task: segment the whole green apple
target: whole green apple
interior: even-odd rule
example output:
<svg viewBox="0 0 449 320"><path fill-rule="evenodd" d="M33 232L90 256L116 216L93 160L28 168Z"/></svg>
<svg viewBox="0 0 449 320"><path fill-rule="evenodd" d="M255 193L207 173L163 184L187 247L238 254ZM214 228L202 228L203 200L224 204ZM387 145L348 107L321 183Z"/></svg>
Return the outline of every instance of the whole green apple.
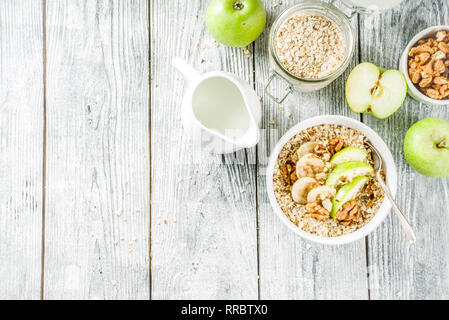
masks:
<svg viewBox="0 0 449 320"><path fill-rule="evenodd" d="M263 4L261 0L213 0L210 4L207 10L206 23L211 34L216 40L225 45L233 47L244 47L256 40L263 31L266 23L266 12Z"/></svg>
<svg viewBox="0 0 449 320"><path fill-rule="evenodd" d="M404 154L407 161L415 170L424 175L432 177L449 177L449 121L441 118L434 117L424 119L419 121L409 128L406 134L404 142Z"/></svg>

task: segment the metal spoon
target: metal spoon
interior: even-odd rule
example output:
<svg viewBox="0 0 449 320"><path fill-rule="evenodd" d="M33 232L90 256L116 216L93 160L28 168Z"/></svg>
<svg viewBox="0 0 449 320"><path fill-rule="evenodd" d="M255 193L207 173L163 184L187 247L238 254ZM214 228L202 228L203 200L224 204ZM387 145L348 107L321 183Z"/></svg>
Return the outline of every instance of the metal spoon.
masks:
<svg viewBox="0 0 449 320"><path fill-rule="evenodd" d="M416 237L414 232L410 224L405 216L401 211L395 202L388 186L384 182L382 178L380 173L383 165L383 161L377 150L367 141L367 144L373 152L374 169L376 170L376 177L392 205L393 210L398 218L403 228L406 233L407 238L410 243L415 243Z"/></svg>

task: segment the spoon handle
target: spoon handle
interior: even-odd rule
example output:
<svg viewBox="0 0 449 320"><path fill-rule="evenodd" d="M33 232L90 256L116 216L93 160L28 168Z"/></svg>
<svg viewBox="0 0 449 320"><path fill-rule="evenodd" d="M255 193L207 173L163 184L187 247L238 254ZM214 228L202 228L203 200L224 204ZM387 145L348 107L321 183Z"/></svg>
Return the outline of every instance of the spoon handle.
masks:
<svg viewBox="0 0 449 320"><path fill-rule="evenodd" d="M390 190L389 188L384 182L378 171L377 176L378 180L385 192L392 205L393 210L398 218L399 218L401 224L403 228L406 233L407 239L410 243L415 243L416 239L416 238L415 234L410 224L405 216L401 211L394 200Z"/></svg>

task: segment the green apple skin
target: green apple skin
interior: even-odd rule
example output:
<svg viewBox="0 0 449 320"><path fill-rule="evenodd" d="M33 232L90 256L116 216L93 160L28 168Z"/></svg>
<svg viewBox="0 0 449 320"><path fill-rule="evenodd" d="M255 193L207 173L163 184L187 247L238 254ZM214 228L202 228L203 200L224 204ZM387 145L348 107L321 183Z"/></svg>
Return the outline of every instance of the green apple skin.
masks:
<svg viewBox="0 0 449 320"><path fill-rule="evenodd" d="M351 179L358 176L370 174L374 172L374 171L371 165L365 162L361 161L350 161L339 164L335 167L329 175L326 180L325 185L332 186L337 184L341 177L346 177L347 179Z"/></svg>
<svg viewBox="0 0 449 320"><path fill-rule="evenodd" d="M412 125L407 132L404 141L404 155L411 167L421 174L431 177L449 177L449 121L441 118L433 117L421 120Z"/></svg>
<svg viewBox="0 0 449 320"><path fill-rule="evenodd" d="M346 82L345 93L346 99L349 106L354 112L367 114L380 119L384 119L392 115L402 106L407 94L407 84L405 76L399 71L394 69L388 70L379 67L369 62L365 62L358 65L352 70Z"/></svg>
<svg viewBox="0 0 449 320"><path fill-rule="evenodd" d="M216 40L225 45L232 47L245 47L257 39L264 30L266 22L266 11L261 0L213 0L210 4L207 10L206 21L209 31Z"/></svg>
<svg viewBox="0 0 449 320"><path fill-rule="evenodd" d="M335 219L336 214L345 203L354 199L358 193L369 180L369 178L365 176L360 176L355 178L349 183L340 188L335 196L332 201L332 207L330 215L332 219Z"/></svg>
<svg viewBox="0 0 449 320"><path fill-rule="evenodd" d="M336 153L334 155L329 162L337 165L348 161L362 161L366 160L366 159L368 155L365 151L357 147L351 146L344 148Z"/></svg>

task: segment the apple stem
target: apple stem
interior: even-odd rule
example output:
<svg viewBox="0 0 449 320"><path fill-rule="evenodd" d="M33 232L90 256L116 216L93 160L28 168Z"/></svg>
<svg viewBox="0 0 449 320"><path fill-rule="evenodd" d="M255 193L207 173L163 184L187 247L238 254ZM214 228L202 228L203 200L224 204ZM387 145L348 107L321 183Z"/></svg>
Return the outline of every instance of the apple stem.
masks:
<svg viewBox="0 0 449 320"><path fill-rule="evenodd" d="M244 4L242 2L238 1L237 1L233 4L235 5L233 6L235 10L242 10L244 8Z"/></svg>

